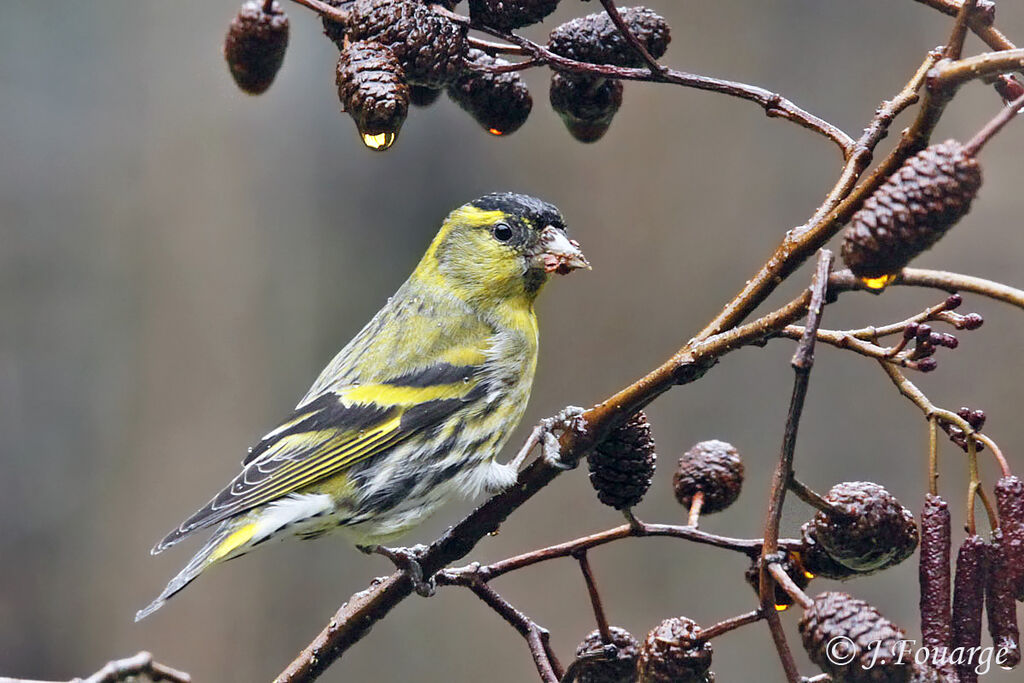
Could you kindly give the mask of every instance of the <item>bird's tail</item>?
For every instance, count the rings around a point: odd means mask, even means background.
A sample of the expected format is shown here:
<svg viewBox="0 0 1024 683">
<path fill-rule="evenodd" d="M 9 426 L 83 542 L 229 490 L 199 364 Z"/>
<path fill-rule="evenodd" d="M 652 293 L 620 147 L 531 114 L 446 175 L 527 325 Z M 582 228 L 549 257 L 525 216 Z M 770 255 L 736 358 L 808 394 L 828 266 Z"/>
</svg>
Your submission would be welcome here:
<svg viewBox="0 0 1024 683">
<path fill-rule="evenodd" d="M 251 536 L 251 524 L 245 523 L 240 524 L 235 520 L 229 520 L 222 523 L 211 537 L 189 562 L 167 585 L 160 595 L 146 607 L 136 613 L 135 619 L 136 623 L 161 608 L 167 600 L 185 587 L 201 573 L 212 565 L 237 555 L 237 551 L 247 544 Z"/>
</svg>

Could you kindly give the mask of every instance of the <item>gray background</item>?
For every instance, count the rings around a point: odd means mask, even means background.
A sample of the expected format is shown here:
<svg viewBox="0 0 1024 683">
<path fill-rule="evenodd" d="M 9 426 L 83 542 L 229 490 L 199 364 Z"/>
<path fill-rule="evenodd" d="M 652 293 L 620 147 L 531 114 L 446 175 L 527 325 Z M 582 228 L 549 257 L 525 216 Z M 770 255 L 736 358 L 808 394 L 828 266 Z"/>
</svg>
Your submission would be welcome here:
<svg viewBox="0 0 1024 683">
<path fill-rule="evenodd" d="M 412 113 L 393 151 L 374 155 L 361 147 L 350 120 L 339 112 L 333 85 L 334 50 L 309 12 L 292 6 L 292 43 L 278 81 L 264 97 L 250 99 L 233 88 L 218 51 L 235 2 L 4 1 L 0 26 L 0 674 L 67 679 L 144 647 L 203 681 L 269 681 L 314 634 L 346 597 L 389 568 L 336 540 L 274 545 L 203 577 L 151 619 L 133 625 L 132 617 L 186 560 L 194 545 L 152 559 L 148 548 L 233 476 L 246 447 L 285 414 L 334 352 L 374 313 L 413 267 L 447 210 L 486 191 L 510 189 L 536 193 L 560 205 L 595 269 L 552 284 L 539 304 L 543 341 L 530 422 L 566 404 L 593 404 L 660 362 L 700 328 L 768 255 L 786 229 L 805 221 L 833 181 L 841 163 L 832 145 L 739 100 L 667 86 L 627 85 L 624 105 L 606 139 L 589 147 L 574 142 L 546 104 L 546 73 L 528 74 L 537 106 L 527 126 L 508 139 L 491 139 L 449 101 Z M 909 0 L 673 2 L 652 2 L 674 26 L 668 65 L 772 87 L 855 134 L 948 32 L 949 20 Z M 704 522 L 706 529 L 737 535 L 758 535 L 769 471 L 779 444 L 790 383 L 790 341 L 731 354 L 700 383 L 675 390 L 649 409 L 661 456 L 660 476 L 638 513 L 651 520 L 680 521 L 668 481 L 676 457 L 696 440 L 720 436 L 745 453 L 749 480 L 740 504 Z M 821 491 L 844 478 L 880 480 L 916 510 L 924 487 L 925 423 L 870 360 L 823 348 L 814 375 L 797 455 L 800 475 Z M 523 641 L 465 590 L 444 589 L 433 600 L 409 599 L 324 678 L 331 681 L 524 681 L 535 675 Z M 740 557 L 669 540 L 625 541 L 592 553 L 611 620 L 640 635 L 667 615 L 686 614 L 706 624 L 754 607 Z M 1020 464 L 1020 344 L 1024 315 L 970 296 L 963 310 L 980 310 L 988 321 L 920 383 L 941 405 L 985 407 L 991 432 Z M 972 215 L 918 264 L 961 270 L 1024 285 L 1019 238 L 1024 127 L 1016 126 L 985 151 L 986 186 Z M 494 559 L 618 524 L 622 518 L 596 502 L 582 470 L 560 478 L 477 548 L 474 559 Z M 495 587 L 553 631 L 555 645 L 565 661 L 593 622 L 575 565 L 563 560 L 500 580 Z M 755 626 L 716 641 L 719 681 L 782 680 L 766 628 Z M 857 326 L 902 318 L 942 298 L 924 291 L 893 290 L 878 298 L 854 293 L 827 310 L 828 326 Z M 917 596 L 914 561 L 846 587 L 913 628 Z M 992 89 L 971 84 L 950 109 L 938 135 L 966 138 L 1000 107 Z M 942 489 L 961 508 L 966 468 L 956 450 L 944 446 Z M 470 508 L 453 503 L 407 540 L 428 541 Z M 1024 41 L 1024 7 L 1005 1 L 999 26 Z M 796 501 L 783 522 L 791 535 L 810 512 Z M 777 295 L 781 302 L 807 282 L 806 268 Z M 557 19 L 598 8 L 565 1 Z M 795 613 L 784 617 L 795 637 Z"/>
</svg>

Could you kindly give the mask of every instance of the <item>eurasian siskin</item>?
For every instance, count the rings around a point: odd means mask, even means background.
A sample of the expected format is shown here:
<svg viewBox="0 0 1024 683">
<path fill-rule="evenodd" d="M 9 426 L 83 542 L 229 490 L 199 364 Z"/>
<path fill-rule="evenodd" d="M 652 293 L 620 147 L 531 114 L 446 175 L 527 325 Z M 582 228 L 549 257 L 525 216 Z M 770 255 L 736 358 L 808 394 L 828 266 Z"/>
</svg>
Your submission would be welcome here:
<svg viewBox="0 0 1024 683">
<path fill-rule="evenodd" d="M 215 527 L 212 537 L 152 603 L 136 615 L 136 621 L 153 612 L 210 566 L 243 554 L 267 540 L 293 535 L 308 539 L 339 530 L 363 547 L 391 540 L 414 527 L 450 498 L 504 488 L 514 482 L 518 472 L 494 458 L 524 414 L 536 367 L 538 331 L 533 302 L 550 275 L 589 266 L 577 243 L 567 237 L 561 215 L 554 206 L 523 194 L 489 194 L 450 213 L 411 277 L 352 341 L 341 350 L 286 419 L 257 443 L 242 463 L 242 471 L 208 503 L 155 546 L 154 555 L 201 529 Z"/>
</svg>

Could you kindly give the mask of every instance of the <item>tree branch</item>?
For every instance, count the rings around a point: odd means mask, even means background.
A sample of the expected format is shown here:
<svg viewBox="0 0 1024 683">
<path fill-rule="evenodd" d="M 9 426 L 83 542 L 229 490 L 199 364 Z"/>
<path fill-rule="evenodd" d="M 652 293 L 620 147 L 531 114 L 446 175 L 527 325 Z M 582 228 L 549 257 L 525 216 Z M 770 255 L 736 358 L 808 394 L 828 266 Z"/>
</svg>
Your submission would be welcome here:
<svg viewBox="0 0 1024 683">
<path fill-rule="evenodd" d="M 795 375 L 789 410 L 779 460 L 772 479 L 766 518 L 760 566 L 760 608 L 767 621 L 789 683 L 800 683 L 801 678 L 777 613 L 774 609 L 775 580 L 770 571 L 770 557 L 779 550 L 778 537 L 785 498 L 793 472 L 793 464 L 796 440 L 814 358 L 815 341 L 825 303 L 832 261 L 832 252 L 823 249 L 819 255 L 811 287 L 811 299 L 808 311 L 806 330 L 795 352 L 791 362 Z"/>
<path fill-rule="evenodd" d="M 146 676 L 152 682 L 191 683 L 190 675 L 167 666 L 153 660 L 152 654 L 146 651 L 142 651 L 133 656 L 109 662 L 97 672 L 85 679 L 79 678 L 73 679 L 67 683 L 120 683 L 141 676 Z M 4 678 L 0 677 L 0 683 L 54 683 L 43 681 L 23 679 Z"/>
</svg>

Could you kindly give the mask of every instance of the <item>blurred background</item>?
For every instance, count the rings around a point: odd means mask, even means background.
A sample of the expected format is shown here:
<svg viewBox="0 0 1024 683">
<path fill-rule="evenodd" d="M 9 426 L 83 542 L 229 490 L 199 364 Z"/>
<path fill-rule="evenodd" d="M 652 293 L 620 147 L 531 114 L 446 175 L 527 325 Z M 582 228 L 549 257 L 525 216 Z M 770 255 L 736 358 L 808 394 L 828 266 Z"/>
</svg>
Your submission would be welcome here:
<svg viewBox="0 0 1024 683">
<path fill-rule="evenodd" d="M 131 621 L 197 548 L 193 542 L 153 559 L 148 548 L 234 476 L 246 448 L 288 412 L 326 362 L 366 322 L 411 271 L 448 210 L 489 190 L 534 192 L 560 206 L 595 268 L 550 285 L 540 304 L 542 351 L 528 423 L 569 404 L 592 405 L 661 362 L 699 329 L 760 265 L 787 229 L 806 220 L 834 180 L 841 162 L 833 145 L 746 102 L 670 86 L 627 84 L 624 104 L 606 138 L 591 146 L 574 142 L 547 104 L 547 71 L 526 74 L 536 101 L 531 121 L 508 139 L 493 139 L 448 100 L 412 112 L 395 147 L 381 155 L 363 149 L 350 119 L 338 111 L 333 72 L 336 53 L 310 12 L 292 4 L 292 43 L 275 85 L 259 99 L 240 94 L 227 73 L 219 48 L 236 0 L 42 2 L 5 0 L 0 28 L 0 661 L 0 675 L 68 679 L 143 648 L 202 681 L 270 681 L 312 637 L 345 599 L 391 567 L 334 539 L 276 544 L 206 575 L 140 625 Z M 882 100 L 893 95 L 950 27 L 950 20 L 909 0 L 791 0 L 706 3 L 651 0 L 674 27 L 667 65 L 773 88 L 856 136 Z M 745 456 L 749 479 L 738 505 L 702 523 L 708 531 L 757 537 L 790 392 L 792 342 L 776 341 L 729 355 L 699 383 L 673 390 L 649 409 L 661 458 L 657 482 L 637 513 L 652 521 L 683 521 L 669 479 L 678 455 L 699 439 L 731 440 Z M 925 487 L 926 424 L 869 359 L 821 348 L 796 456 L 799 475 L 822 492 L 841 480 L 878 480 L 916 511 Z M 524 641 L 466 590 L 444 588 L 430 601 L 411 597 L 323 678 L 328 681 L 528 681 L 536 675 Z M 591 557 L 611 621 L 641 636 L 663 618 L 681 613 L 708 624 L 754 607 L 742 556 L 665 539 L 644 539 L 600 548 Z M 984 313 L 985 327 L 962 335 L 959 351 L 940 351 L 938 372 L 913 378 L 941 405 L 983 407 L 989 414 L 989 431 L 1022 468 L 1021 312 L 968 295 L 963 310 Z M 986 183 L 971 215 L 917 264 L 963 271 L 1023 286 L 1020 185 L 1024 127 L 1017 123 L 983 151 Z M 596 502 L 583 469 L 561 477 L 476 548 L 471 559 L 492 560 L 619 524 L 621 516 Z M 503 578 L 494 587 L 549 629 L 564 663 L 594 623 L 575 562 L 557 561 Z M 718 681 L 783 681 L 767 629 L 756 625 L 715 641 Z M 943 299 L 939 293 L 896 288 L 879 297 L 849 293 L 826 312 L 827 327 L 859 326 L 901 319 Z M 916 634 L 916 561 L 844 586 Z M 1001 106 L 991 87 L 966 87 L 943 120 L 938 137 L 968 137 Z M 942 446 L 942 488 L 961 523 L 966 471 L 962 455 Z M 427 543 L 471 508 L 469 502 L 449 506 L 406 540 Z M 1013 40 L 1024 41 L 1024 5 L 1004 2 L 998 24 Z M 555 17 L 525 33 L 539 38 L 560 21 L 599 7 L 565 1 Z M 797 500 L 787 507 L 784 532 L 792 536 L 811 512 Z M 806 267 L 775 295 L 777 304 L 807 285 Z M 783 616 L 798 649 L 796 614 Z M 1016 675 L 996 671 L 985 680 L 1009 681 Z M 819 579 L 811 593 L 837 586 Z"/>
</svg>

